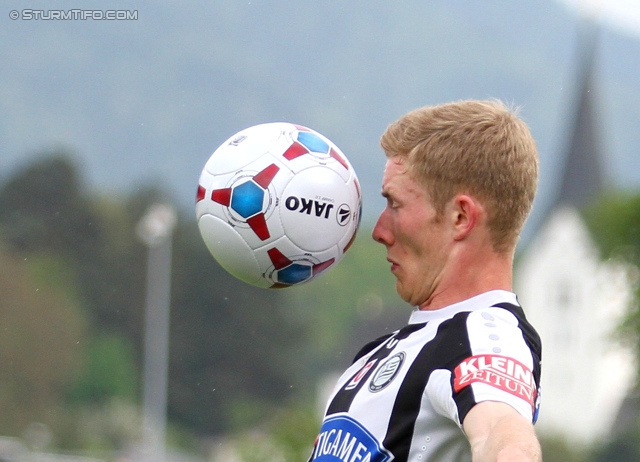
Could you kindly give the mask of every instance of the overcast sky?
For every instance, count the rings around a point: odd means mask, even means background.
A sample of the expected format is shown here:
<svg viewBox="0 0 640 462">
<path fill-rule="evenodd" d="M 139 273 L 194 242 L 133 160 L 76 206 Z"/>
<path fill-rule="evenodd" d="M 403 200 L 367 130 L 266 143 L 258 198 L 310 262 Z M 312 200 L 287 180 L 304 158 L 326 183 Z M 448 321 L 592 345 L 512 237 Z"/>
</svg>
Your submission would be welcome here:
<svg viewBox="0 0 640 462">
<path fill-rule="evenodd" d="M 634 36 L 640 38 L 640 0 L 560 0 L 561 2 L 569 5 L 570 7 L 578 9 L 591 16 L 599 16 L 602 21 L 615 28 L 626 33 Z"/>
</svg>

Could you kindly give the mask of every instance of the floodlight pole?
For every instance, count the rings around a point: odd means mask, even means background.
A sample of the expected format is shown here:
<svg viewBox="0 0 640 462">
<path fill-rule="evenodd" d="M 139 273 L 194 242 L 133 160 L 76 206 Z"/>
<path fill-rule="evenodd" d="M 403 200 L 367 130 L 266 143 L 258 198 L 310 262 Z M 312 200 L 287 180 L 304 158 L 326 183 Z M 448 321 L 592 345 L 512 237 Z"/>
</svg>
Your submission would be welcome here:
<svg viewBox="0 0 640 462">
<path fill-rule="evenodd" d="M 143 430 L 142 438 L 143 460 L 147 462 L 166 462 L 166 440 L 169 340 L 170 291 L 171 277 L 172 236 L 176 221 L 176 214 L 172 207 L 161 204 L 151 206 L 139 223 L 136 230 L 139 237 L 148 247 L 146 307 L 145 318 L 143 408 Z"/>
</svg>

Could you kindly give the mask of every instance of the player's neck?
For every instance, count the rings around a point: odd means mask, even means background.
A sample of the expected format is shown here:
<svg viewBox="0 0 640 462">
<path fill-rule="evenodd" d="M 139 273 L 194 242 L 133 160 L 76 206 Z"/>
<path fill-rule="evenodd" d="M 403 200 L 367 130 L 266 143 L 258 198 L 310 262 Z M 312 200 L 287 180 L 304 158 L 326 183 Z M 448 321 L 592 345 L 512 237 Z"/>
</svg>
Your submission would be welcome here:
<svg viewBox="0 0 640 462">
<path fill-rule="evenodd" d="M 492 290 L 503 290 L 512 291 L 512 267 L 513 259 L 512 255 L 499 254 L 494 252 L 479 252 L 473 255 L 455 259 L 443 274 L 436 289 L 428 300 L 419 306 L 419 310 L 437 310 Z"/>
</svg>

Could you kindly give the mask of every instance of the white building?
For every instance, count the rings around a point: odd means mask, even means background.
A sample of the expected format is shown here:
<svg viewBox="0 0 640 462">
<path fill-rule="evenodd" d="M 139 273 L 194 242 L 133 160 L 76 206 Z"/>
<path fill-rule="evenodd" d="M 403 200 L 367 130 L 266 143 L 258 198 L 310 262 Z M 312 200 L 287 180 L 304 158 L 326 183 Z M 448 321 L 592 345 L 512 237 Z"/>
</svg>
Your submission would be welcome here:
<svg viewBox="0 0 640 462">
<path fill-rule="evenodd" d="M 614 262 L 602 262 L 587 229 L 574 207 L 556 208 L 529 248 L 518 266 L 517 279 L 519 298 L 525 308 L 529 319 L 539 332 L 543 346 L 542 377 L 542 403 L 538 426 L 541 435 L 565 437 L 570 443 L 589 444 L 607 437 L 623 400 L 631 386 L 635 371 L 633 354 L 616 341 L 616 329 L 631 300 L 632 295 L 625 267 Z"/>
</svg>

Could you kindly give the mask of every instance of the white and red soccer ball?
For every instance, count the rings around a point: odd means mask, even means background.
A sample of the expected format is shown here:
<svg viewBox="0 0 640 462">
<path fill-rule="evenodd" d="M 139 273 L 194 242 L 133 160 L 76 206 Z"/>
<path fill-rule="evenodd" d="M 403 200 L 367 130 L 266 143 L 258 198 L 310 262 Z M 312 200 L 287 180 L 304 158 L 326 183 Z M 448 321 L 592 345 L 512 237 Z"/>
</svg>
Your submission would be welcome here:
<svg viewBox="0 0 640 462">
<path fill-rule="evenodd" d="M 349 161 L 336 145 L 322 135 L 306 127 L 288 123 L 268 123 L 250 127 L 235 134 L 221 145 L 207 161 L 201 174 L 197 193 L 196 212 L 200 232 L 207 247 L 216 260 L 231 274 L 247 283 L 266 288 L 280 288 L 307 282 L 337 264 L 354 240 L 360 221 L 362 198 L 357 176 Z"/>
</svg>

